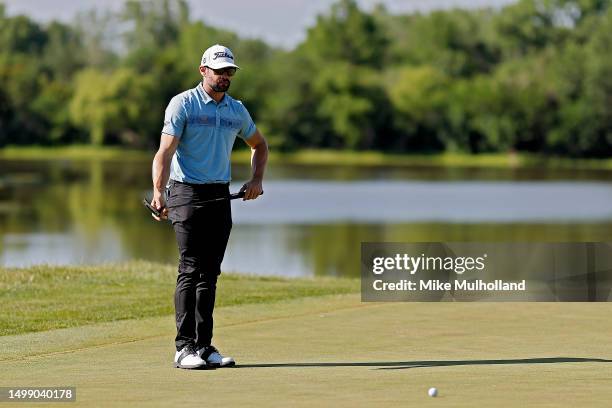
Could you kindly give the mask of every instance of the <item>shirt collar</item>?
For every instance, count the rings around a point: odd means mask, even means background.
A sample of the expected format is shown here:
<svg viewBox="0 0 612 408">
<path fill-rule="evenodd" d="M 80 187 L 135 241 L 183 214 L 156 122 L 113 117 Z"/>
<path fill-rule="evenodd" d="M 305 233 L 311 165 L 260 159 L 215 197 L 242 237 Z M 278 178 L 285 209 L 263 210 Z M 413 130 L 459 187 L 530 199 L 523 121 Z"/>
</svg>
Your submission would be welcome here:
<svg viewBox="0 0 612 408">
<path fill-rule="evenodd" d="M 199 82 L 197 86 L 197 91 L 200 95 L 205 104 L 209 104 L 207 103 L 212 102 L 220 106 L 227 105 L 228 101 L 228 97 L 226 93 L 219 103 L 218 103 L 206 92 L 204 91 L 202 82 Z"/>
</svg>

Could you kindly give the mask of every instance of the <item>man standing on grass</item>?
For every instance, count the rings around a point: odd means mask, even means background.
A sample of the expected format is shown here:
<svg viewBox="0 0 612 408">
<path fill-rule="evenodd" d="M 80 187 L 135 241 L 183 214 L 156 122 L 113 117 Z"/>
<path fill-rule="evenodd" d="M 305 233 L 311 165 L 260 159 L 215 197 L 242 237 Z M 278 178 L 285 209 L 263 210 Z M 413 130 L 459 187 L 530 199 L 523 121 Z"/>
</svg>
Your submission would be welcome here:
<svg viewBox="0 0 612 408">
<path fill-rule="evenodd" d="M 223 357 L 211 343 L 213 332 L 213 313 L 217 279 L 232 226 L 230 200 L 201 204 L 205 200 L 228 196 L 231 176 L 230 156 L 236 136 L 241 138 L 252 148 L 252 178 L 240 188 L 245 192 L 244 200 L 256 199 L 262 192 L 262 182 L 268 154 L 268 147 L 243 104 L 226 94 L 232 79 L 238 68 L 230 49 L 217 44 L 204 51 L 199 69 L 203 79 L 196 87 L 174 96 L 166 109 L 159 150 L 154 157 L 152 172 L 154 193 L 151 205 L 163 213 L 156 220 L 170 218 L 175 232 L 180 256 L 175 295 L 175 312 L 177 332 L 175 340 L 176 350 L 174 365 L 179 368 L 222 367 L 236 364 L 231 357 Z M 164 192 L 167 188 L 167 203 Z"/>
</svg>

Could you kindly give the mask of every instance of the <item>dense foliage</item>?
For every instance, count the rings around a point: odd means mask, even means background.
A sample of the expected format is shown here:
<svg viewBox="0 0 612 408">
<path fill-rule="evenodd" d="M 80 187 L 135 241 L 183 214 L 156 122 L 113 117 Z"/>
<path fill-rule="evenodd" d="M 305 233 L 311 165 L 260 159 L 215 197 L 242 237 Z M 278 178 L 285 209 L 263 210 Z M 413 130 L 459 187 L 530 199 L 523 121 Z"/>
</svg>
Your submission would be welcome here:
<svg viewBox="0 0 612 408">
<path fill-rule="evenodd" d="M 403 152 L 464 151 L 469 152 L 524 151 L 581 157 L 609 157 L 612 153 L 612 8 L 609 0 L 522 0 L 501 9 L 435 11 L 427 14 L 393 15 L 380 6 L 369 12 L 360 9 L 354 0 L 340 0 L 309 29 L 305 40 L 292 51 L 276 49 L 259 40 L 245 39 L 190 18 L 186 0 L 151 0 L 146 2 L 128 1 L 119 14 L 83 14 L 71 25 L 55 22 L 43 25 L 23 16 L 8 16 L 0 3 L 0 144 L 36 144 L 49 145 L 83 143 L 154 147 L 158 140 L 165 106 L 171 97 L 199 82 L 198 63 L 204 48 L 217 42 L 232 47 L 242 68 L 233 83 L 230 93 L 243 101 L 275 148 L 290 149 L 312 147 Z"/>
</svg>

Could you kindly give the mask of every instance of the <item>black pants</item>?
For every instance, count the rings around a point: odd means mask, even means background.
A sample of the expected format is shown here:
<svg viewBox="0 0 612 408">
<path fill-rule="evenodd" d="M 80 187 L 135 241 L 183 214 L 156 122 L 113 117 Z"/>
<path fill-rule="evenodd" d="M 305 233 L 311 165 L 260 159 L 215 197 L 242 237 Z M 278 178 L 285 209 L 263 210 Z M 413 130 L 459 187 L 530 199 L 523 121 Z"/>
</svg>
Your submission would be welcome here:
<svg viewBox="0 0 612 408">
<path fill-rule="evenodd" d="M 169 214 L 176 236 L 180 257 L 175 295 L 175 312 L 177 332 L 175 343 L 178 351 L 189 344 L 199 347 L 210 345 L 213 333 L 213 314 L 217 280 L 232 226 L 231 207 L 229 200 L 203 204 L 201 202 L 209 199 L 227 196 L 229 192 L 229 184 L 188 184 L 170 180 L 167 203 Z"/>
</svg>

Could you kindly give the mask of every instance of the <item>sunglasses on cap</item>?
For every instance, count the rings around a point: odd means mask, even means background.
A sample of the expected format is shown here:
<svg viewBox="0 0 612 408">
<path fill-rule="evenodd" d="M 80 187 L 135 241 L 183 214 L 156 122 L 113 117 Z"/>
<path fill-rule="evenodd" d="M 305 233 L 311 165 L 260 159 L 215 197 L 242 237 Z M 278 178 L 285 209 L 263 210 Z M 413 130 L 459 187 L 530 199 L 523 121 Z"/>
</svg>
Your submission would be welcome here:
<svg viewBox="0 0 612 408">
<path fill-rule="evenodd" d="M 217 69 L 210 68 L 215 74 L 220 76 L 224 74 L 225 72 L 230 77 L 234 76 L 236 73 L 237 69 L 233 67 L 229 67 L 225 68 Z"/>
</svg>

